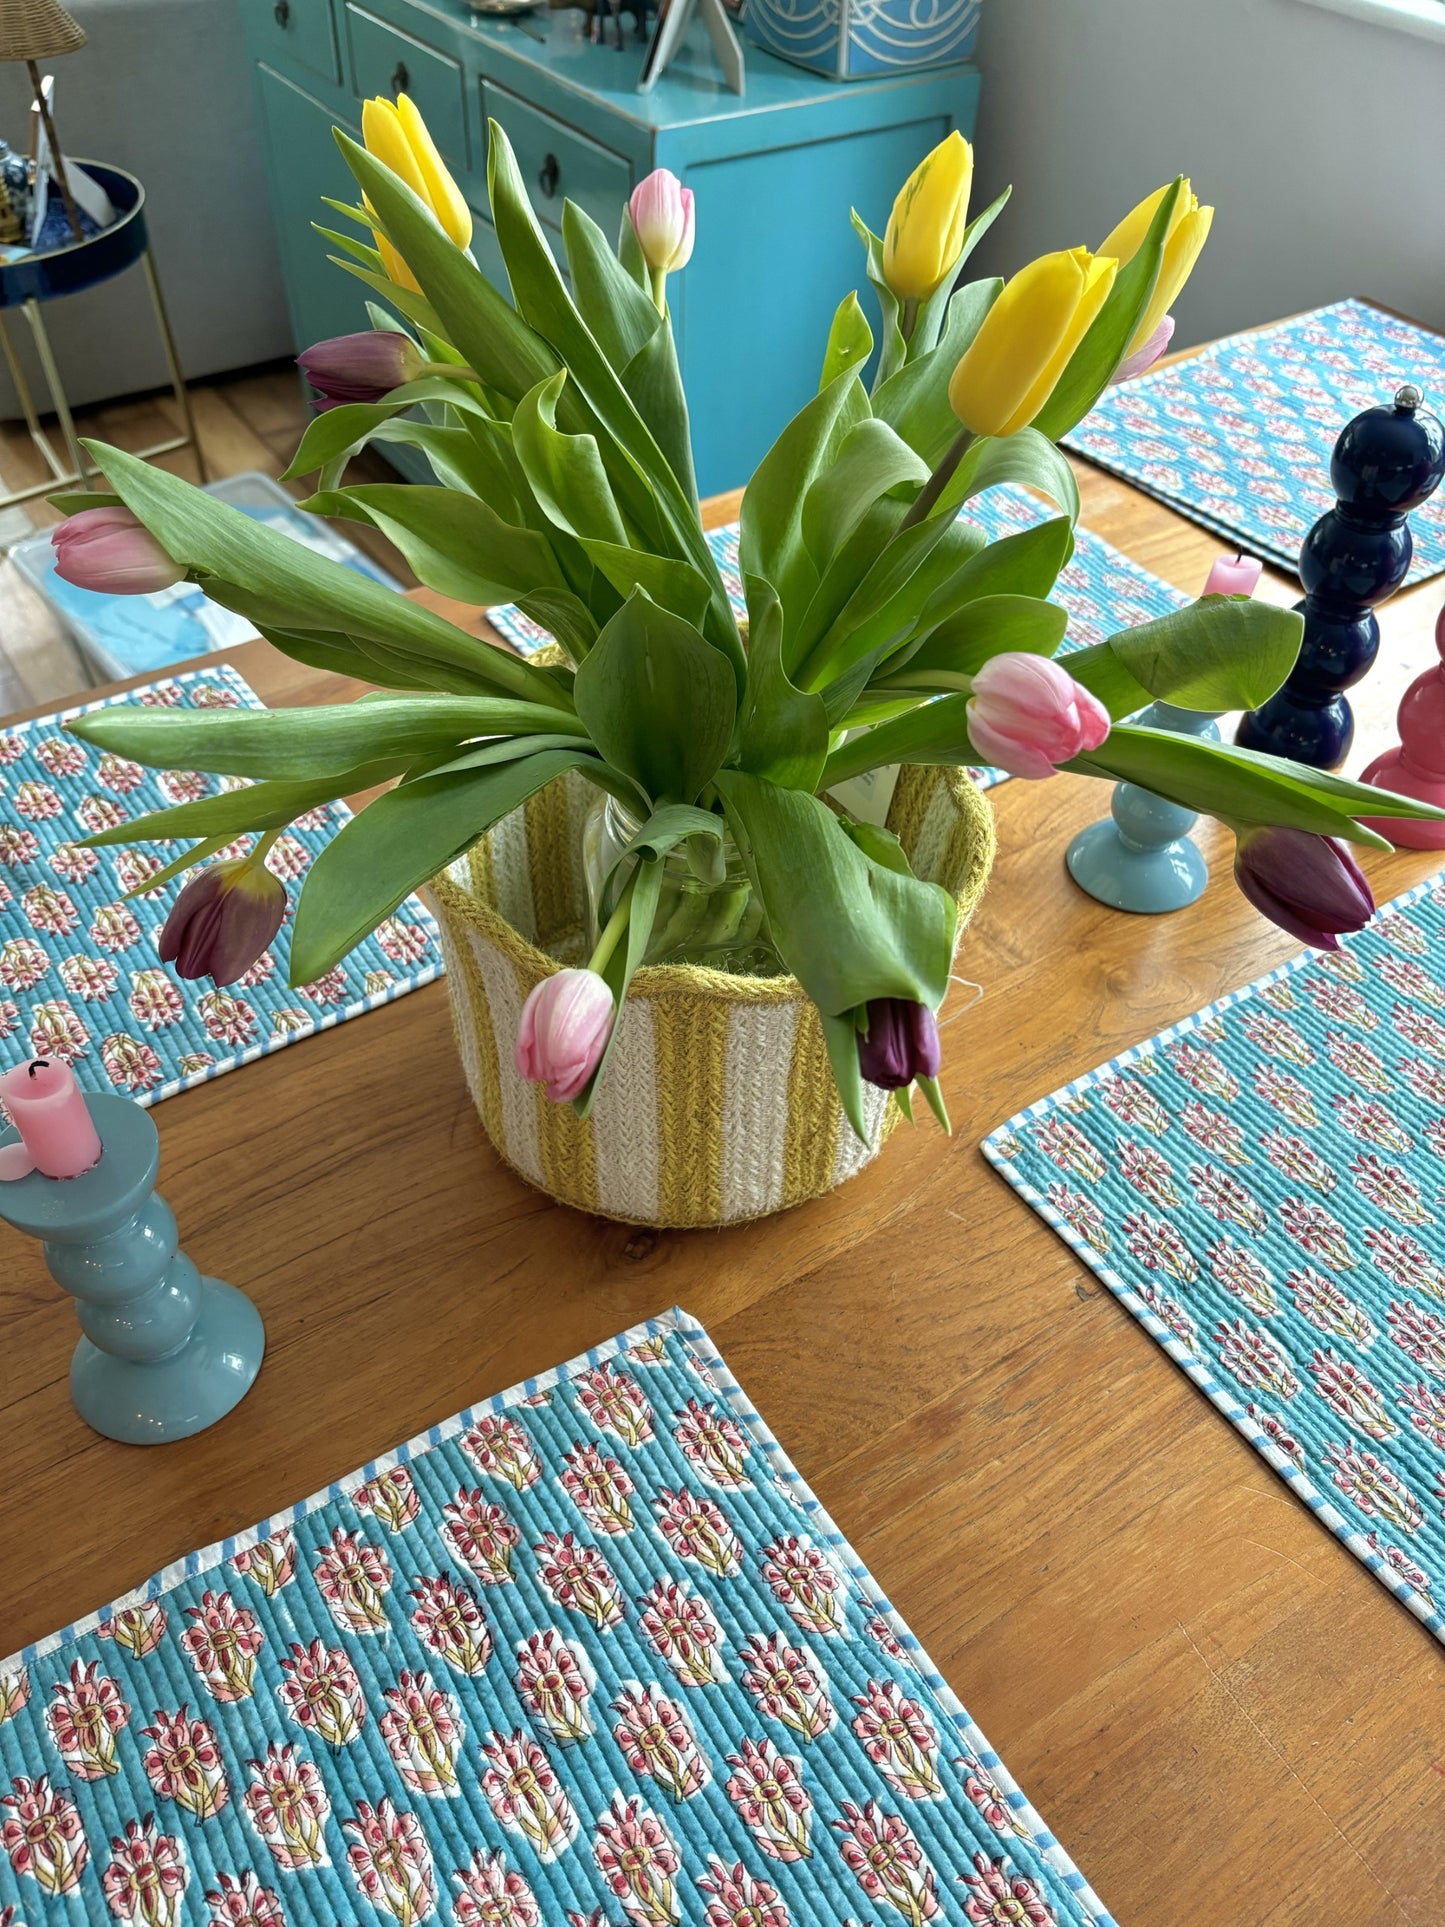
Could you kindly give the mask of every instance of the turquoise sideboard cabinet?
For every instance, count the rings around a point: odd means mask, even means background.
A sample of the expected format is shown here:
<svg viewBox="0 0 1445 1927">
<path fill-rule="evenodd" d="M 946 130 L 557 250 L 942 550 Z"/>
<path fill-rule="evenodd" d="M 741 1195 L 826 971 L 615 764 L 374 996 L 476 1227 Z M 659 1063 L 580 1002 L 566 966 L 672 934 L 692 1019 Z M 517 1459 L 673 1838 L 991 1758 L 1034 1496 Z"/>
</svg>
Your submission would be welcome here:
<svg viewBox="0 0 1445 1927">
<path fill-rule="evenodd" d="M 921 156 L 953 127 L 971 133 L 980 81 L 970 66 L 840 85 L 748 48 L 746 96 L 724 90 L 699 28 L 651 94 L 635 93 L 642 45 L 592 45 L 577 10 L 533 14 L 520 23 L 480 17 L 453 0 L 239 0 L 256 84 L 267 171 L 297 347 L 366 325 L 362 286 L 326 260 L 327 246 L 311 229 L 325 195 L 354 200 L 356 190 L 330 135 L 333 122 L 357 134 L 361 99 L 405 91 L 416 101 L 477 215 L 474 251 L 482 269 L 505 287 L 505 272 L 486 213 L 486 131 L 489 118 L 506 128 L 539 214 L 559 252 L 562 205 L 570 196 L 612 236 L 631 188 L 656 166 L 670 167 L 695 192 L 699 240 L 691 265 L 668 286 L 693 425 L 700 488 L 709 493 L 741 485 L 787 419 L 814 389 L 830 314 L 850 288 L 866 289 L 861 250 L 847 217 L 853 205 L 880 231 L 898 185 Z"/>
</svg>

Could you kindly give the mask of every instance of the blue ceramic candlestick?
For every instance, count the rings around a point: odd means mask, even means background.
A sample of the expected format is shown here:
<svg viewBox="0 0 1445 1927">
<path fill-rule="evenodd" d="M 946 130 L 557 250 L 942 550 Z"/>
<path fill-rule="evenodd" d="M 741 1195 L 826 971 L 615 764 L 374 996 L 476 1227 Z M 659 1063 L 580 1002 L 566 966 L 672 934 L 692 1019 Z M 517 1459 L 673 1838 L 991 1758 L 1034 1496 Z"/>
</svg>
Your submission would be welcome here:
<svg viewBox="0 0 1445 1927">
<path fill-rule="evenodd" d="M 1113 793 L 1110 818 L 1100 820 L 1074 836 L 1065 856 L 1070 875 L 1087 894 L 1114 908 L 1141 914 L 1160 914 L 1185 907 L 1202 895 L 1208 880 L 1207 864 L 1188 834 L 1198 815 L 1131 783 L 1118 783 Z M 1141 724 L 1214 741 L 1220 736 L 1213 716 L 1157 701 L 1137 718 Z"/>
<path fill-rule="evenodd" d="M 1306 597 L 1294 607 L 1304 614 L 1305 628 L 1299 657 L 1287 681 L 1264 705 L 1244 716 L 1235 735 L 1237 744 L 1322 768 L 1335 768 L 1349 755 L 1355 722 L 1344 692 L 1369 672 L 1379 648 L 1379 628 L 1373 609 L 1399 589 L 1409 569 L 1413 546 L 1406 515 L 1430 496 L 1445 475 L 1445 426 L 1422 406 L 1420 390 L 1407 385 L 1398 391 L 1393 406 L 1368 409 L 1348 423 L 1335 444 L 1330 471 L 1337 504 L 1314 524 L 1302 545 L 1298 572 Z"/>
<path fill-rule="evenodd" d="M 240 1291 L 216 1279 L 202 1276 L 178 1246 L 175 1217 L 154 1190 L 159 1160 L 158 1132 L 147 1112 L 120 1095 L 93 1094 L 85 1100 L 103 1147 L 99 1163 L 76 1178 L 53 1179 L 36 1172 L 0 1185 L 0 1216 L 20 1230 L 43 1240 L 46 1265 L 56 1282 L 76 1299 L 83 1334 L 72 1358 L 69 1384 L 80 1417 L 106 1437 L 129 1443 L 155 1444 L 190 1436 L 215 1422 L 235 1406 L 254 1382 L 264 1352 L 264 1331 L 258 1310 Z M 4 1132 L 0 1146 L 17 1142 L 16 1133 Z"/>
</svg>

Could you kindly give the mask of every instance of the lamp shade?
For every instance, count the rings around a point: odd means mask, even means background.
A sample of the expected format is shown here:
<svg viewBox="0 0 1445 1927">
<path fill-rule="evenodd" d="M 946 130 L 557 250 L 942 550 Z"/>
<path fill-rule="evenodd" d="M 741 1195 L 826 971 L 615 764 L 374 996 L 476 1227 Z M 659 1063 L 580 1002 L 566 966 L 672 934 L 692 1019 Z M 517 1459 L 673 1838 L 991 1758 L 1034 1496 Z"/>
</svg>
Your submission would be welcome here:
<svg viewBox="0 0 1445 1927">
<path fill-rule="evenodd" d="M 87 37 L 84 30 L 56 0 L 0 0 L 0 61 L 38 61 L 74 52 L 85 45 Z"/>
</svg>

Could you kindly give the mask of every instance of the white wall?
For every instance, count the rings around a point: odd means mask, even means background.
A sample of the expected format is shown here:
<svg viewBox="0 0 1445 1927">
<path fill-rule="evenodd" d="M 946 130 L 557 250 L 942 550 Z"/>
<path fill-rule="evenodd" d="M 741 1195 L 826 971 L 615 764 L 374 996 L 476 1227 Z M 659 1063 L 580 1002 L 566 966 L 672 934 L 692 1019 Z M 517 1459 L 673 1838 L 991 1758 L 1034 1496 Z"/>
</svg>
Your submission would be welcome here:
<svg viewBox="0 0 1445 1927">
<path fill-rule="evenodd" d="M 1083 244 L 1096 248 L 1121 214 L 1175 172 L 1189 173 L 1198 196 L 1217 210 L 1210 241 L 1177 311 L 1179 347 L 1351 295 L 1367 296 L 1445 332 L 1445 44 L 1292 0 L 985 0 L 978 61 L 984 81 L 976 148 L 975 208 L 1011 181 L 1015 197 L 975 258 L 984 271 L 1007 273 L 1041 251 Z"/>
</svg>

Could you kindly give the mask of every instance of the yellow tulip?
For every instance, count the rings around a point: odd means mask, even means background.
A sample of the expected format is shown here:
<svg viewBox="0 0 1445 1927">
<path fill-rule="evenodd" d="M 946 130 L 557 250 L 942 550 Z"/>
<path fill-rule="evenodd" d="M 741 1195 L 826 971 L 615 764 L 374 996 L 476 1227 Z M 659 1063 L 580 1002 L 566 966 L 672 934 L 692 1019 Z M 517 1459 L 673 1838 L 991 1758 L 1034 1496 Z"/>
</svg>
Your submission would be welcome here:
<svg viewBox="0 0 1445 1927">
<path fill-rule="evenodd" d="M 1009 280 L 988 312 L 978 332 L 956 366 L 950 382 L 949 399 L 956 416 L 975 435 L 1008 436 L 1028 425 L 1043 407 L 1110 292 L 1118 268 L 1117 260 L 1079 248 L 1041 256 Z"/>
<path fill-rule="evenodd" d="M 922 301 L 932 296 L 957 262 L 966 228 L 974 159 L 969 142 L 955 130 L 928 154 L 908 178 L 894 201 L 884 240 L 882 269 L 889 287 L 900 299 Z"/>
<path fill-rule="evenodd" d="M 366 150 L 387 166 L 421 199 L 459 249 L 468 247 L 472 233 L 471 210 L 443 163 L 422 117 L 409 95 L 402 93 L 394 103 L 382 96 L 369 99 L 363 104 L 362 129 Z M 407 264 L 379 231 L 374 236 L 389 277 L 398 284 L 419 292 L 418 285 Z"/>
<path fill-rule="evenodd" d="M 1210 206 L 1201 207 L 1186 178 L 1173 208 L 1156 286 L 1125 353 L 1141 347 L 1154 333 L 1187 281 L 1211 228 L 1214 209 Z M 1114 256 L 1122 267 L 1133 257 L 1143 243 L 1160 204 L 1174 184 L 1168 183 L 1139 203 L 1114 229 L 1100 249 L 1101 254 Z"/>
</svg>

